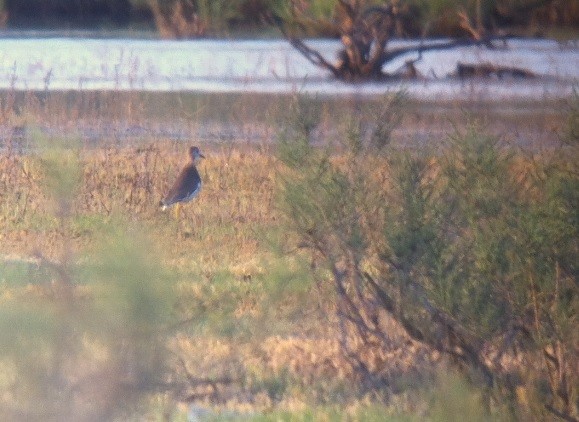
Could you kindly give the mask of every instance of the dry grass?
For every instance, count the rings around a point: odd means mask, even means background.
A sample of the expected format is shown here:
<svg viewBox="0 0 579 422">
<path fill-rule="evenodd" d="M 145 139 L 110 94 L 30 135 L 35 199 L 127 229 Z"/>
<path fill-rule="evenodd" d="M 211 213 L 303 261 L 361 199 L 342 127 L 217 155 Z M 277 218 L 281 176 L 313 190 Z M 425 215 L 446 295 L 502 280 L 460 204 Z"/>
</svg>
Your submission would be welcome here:
<svg viewBox="0 0 579 422">
<path fill-rule="evenodd" d="M 44 277 L 42 261 L 62 262 L 64 258 L 83 265 L 104 233 L 127 230 L 146 234 L 147 244 L 133 245 L 154 251 L 154 264 L 164 269 L 175 294 L 168 336 L 170 395 L 157 395 L 151 407 L 175 409 L 175 401 L 235 412 L 272 414 L 275 420 L 278 411 L 329 420 L 373 419 L 359 410 L 375 403 L 374 398 L 353 387 L 357 380 L 350 361 L 340 352 L 332 295 L 326 285 L 313 283 L 309 259 L 299 251 L 285 254 L 278 247 L 289 235 L 276 205 L 277 164 L 270 147 L 234 142 L 222 145 L 199 144 L 206 157 L 198 167 L 205 184 L 200 195 L 184 207 L 179 221 L 169 212 L 161 213 L 157 204 L 186 160 L 187 143 L 156 139 L 152 143 L 117 147 L 112 139 L 97 146 L 85 145 L 76 150 L 81 168 L 79 187 L 73 196 L 68 224 L 63 224 L 57 206 L 43 183 L 42 154 L 21 152 L 9 146 L 0 157 L 0 261 L 1 303 L 8 304 L 53 295 L 53 288 L 38 289 L 33 282 Z M 432 356 L 403 336 L 400 327 L 390 326 L 393 342 L 389 350 L 366 348 L 360 354 L 372 370 L 382 371 L 393 382 L 384 389 L 393 404 L 389 410 L 379 406 L 379 415 L 405 413 L 424 415 L 419 398 L 407 398 L 422 384 L 431 382 L 439 356 Z M 28 103 L 28 112 L 45 125 L 85 119 L 104 126 L 102 113 L 114 113 L 118 119 L 138 122 L 148 115 L 143 98 L 136 96 L 117 104 L 118 97 L 113 94 L 73 99 L 73 107 L 67 107 L 64 97 L 49 98 L 49 108 L 36 97 L 16 99 Z M 440 130 L 441 119 L 430 113 L 408 112 L 405 116 L 401 131 L 433 126 Z M 230 110 L 218 98 L 213 106 L 227 111 L 229 121 L 243 120 L 251 107 L 240 98 Z M 5 107 L 2 121 L 6 124 L 27 124 Z M 535 121 L 543 130 L 559 122 L 559 117 L 545 116 Z M 505 127 L 523 125 L 515 115 L 501 120 Z M 10 285 L 11 272 L 30 281 L 18 286 Z M 90 301 L 91 286 L 78 287 L 78 296 Z M 378 179 L 387 181 L 388 168 L 375 169 Z M 316 409 L 338 406 L 344 413 Z M 332 128 L 333 123 L 325 116 L 321 124 Z M 84 353 L 99 349 L 94 343 Z M 97 354 L 86 364 L 98 363 Z M 212 113 L 197 103 L 202 113 Z M 517 165 L 528 166 L 524 159 Z M 322 271 L 317 280 L 325 279 Z"/>
<path fill-rule="evenodd" d="M 186 146 L 168 142 L 145 147 L 88 149 L 81 151 L 82 179 L 81 186 L 73 204 L 78 225 L 94 216 L 109 217 L 115 215 L 146 224 L 152 229 L 179 228 L 175 234 L 181 238 L 193 235 L 211 243 L 213 236 L 220 237 L 226 231 L 240 242 L 237 253 L 242 253 L 244 248 L 251 248 L 254 242 L 251 238 L 252 228 L 267 226 L 275 223 L 276 215 L 273 202 L 274 162 L 270 155 L 234 149 L 222 149 L 206 150 L 207 158 L 199 167 L 204 182 L 203 193 L 192 203 L 185 206 L 182 221 L 173 221 L 172 214 L 160 212 L 158 205 L 160 200 L 186 160 Z M 0 188 L 5 199 L 0 219 L 6 225 L 5 236 L 17 240 L 18 236 L 10 235 L 19 230 L 29 230 L 38 226 L 45 231 L 50 231 L 51 223 L 46 211 L 50 204 L 50 200 L 42 189 L 39 159 L 32 155 L 18 155 L 10 152 L 0 158 L 0 163 L 5 170 L 0 177 Z"/>
<path fill-rule="evenodd" d="M 0 178 L 0 194 L 4 199 L 0 215 L 1 232 L 0 253 L 4 259 L 28 269 L 42 268 L 42 260 L 61 262 L 64 250 L 70 250 L 72 261 L 85 259 L 105 232 L 124 226 L 147 233 L 153 250 L 158 251 L 158 262 L 172 274 L 176 291 L 175 324 L 170 336 L 171 376 L 175 382 L 174 399 L 238 411 L 303 410 L 316 403 L 357 402 L 356 393 L 348 386 L 354 378 L 352 366 L 341 354 L 334 330 L 333 304 L 321 290 L 317 292 L 310 287 L 307 260 L 298 254 L 290 256 L 277 253 L 276 246 L 286 233 L 275 203 L 276 162 L 272 154 L 259 148 L 235 147 L 201 147 L 206 157 L 198 166 L 204 182 L 202 193 L 182 210 L 181 219 L 177 222 L 172 213 L 161 212 L 158 207 L 159 200 L 185 161 L 187 145 L 167 141 L 134 148 L 83 148 L 79 153 L 81 180 L 72 204 L 71 224 L 63 225 L 43 184 L 42 159 L 34 154 L 22 155 L 10 152 L 0 157 L 0 166 L 5 169 Z M 368 360 L 398 375 L 417 371 L 412 359 L 416 352 L 408 353 L 400 344 L 391 351 L 367 350 Z M 32 295 L 47 295 L 30 284 L 17 288 L 5 289 L 3 298 L 9 302 Z M 90 298 L 90 287 L 82 287 L 83 295 Z"/>
<path fill-rule="evenodd" d="M 177 325 L 170 341 L 172 376 L 179 387 L 173 391 L 175 399 L 238 412 L 266 412 L 276 409 L 300 411 L 316 404 L 340 401 L 355 403 L 360 398 L 348 386 L 357 378 L 353 368 L 340 350 L 331 301 L 324 301 L 328 292 L 312 290 L 300 279 L 295 287 L 277 286 L 294 273 L 307 279 L 307 262 L 276 254 L 273 247 L 285 230 L 275 204 L 276 162 L 271 153 L 257 148 L 201 146 L 206 158 L 198 167 L 204 181 L 202 193 L 184 209 L 178 222 L 171 213 L 162 213 L 158 207 L 159 200 L 185 161 L 187 146 L 169 141 L 141 147 L 84 149 L 80 151 L 82 175 L 79 189 L 73 203 L 72 224 L 64 228 L 49 211 L 53 205 L 43 189 L 38 156 L 7 154 L 0 158 L 0 165 L 5 169 L 0 179 L 2 238 L 0 253 L 22 261 L 40 255 L 46 259 L 58 260 L 66 246 L 80 257 L 94 243 L 104 226 L 122 221 L 140 231 L 146 231 L 153 243 L 151 247 L 160 252 L 159 261 L 175 275 L 178 300 L 175 304 Z M 358 352 L 372 371 L 381 372 L 392 380 L 389 391 L 395 394 L 432 377 L 434 364 L 439 358 L 412 344 L 402 334 L 402 330 L 393 324 L 389 330 L 394 340 L 390 350 L 368 348 Z M 22 290 L 10 290 L 10 300 L 43 293 L 28 285 Z"/>
</svg>

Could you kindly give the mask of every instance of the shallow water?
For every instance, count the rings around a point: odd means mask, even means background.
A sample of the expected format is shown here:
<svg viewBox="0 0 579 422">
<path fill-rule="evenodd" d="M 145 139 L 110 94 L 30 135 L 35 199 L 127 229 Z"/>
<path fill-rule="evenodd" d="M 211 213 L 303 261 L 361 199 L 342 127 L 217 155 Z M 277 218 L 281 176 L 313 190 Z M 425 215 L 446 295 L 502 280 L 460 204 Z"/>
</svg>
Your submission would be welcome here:
<svg viewBox="0 0 579 422">
<path fill-rule="evenodd" d="M 489 126 L 497 136 L 506 137 L 521 145 L 533 145 L 556 142 L 556 135 L 543 128 L 532 126 L 534 118 L 552 113 L 559 100 L 571 97 L 579 79 L 579 42 L 559 43 L 547 40 L 510 40 L 501 48 L 492 50 L 476 47 L 426 53 L 415 65 L 421 76 L 418 80 L 348 84 L 330 79 L 326 71 L 311 64 L 284 40 L 205 40 L 179 41 L 46 37 L 0 38 L 0 88 L 6 95 L 16 92 L 23 96 L 30 91 L 35 102 L 43 103 L 49 96 L 61 98 L 59 107 L 66 110 L 61 117 L 52 117 L 60 112 L 50 104 L 44 107 L 44 115 L 33 117 L 33 126 L 48 137 L 69 137 L 80 139 L 86 145 L 113 143 L 121 145 L 162 139 L 218 143 L 242 142 L 254 144 L 271 142 L 280 130 L 275 121 L 264 121 L 263 116 L 268 116 L 277 97 L 298 92 L 315 94 L 318 99 L 332 102 L 331 113 L 335 114 L 342 103 L 376 99 L 385 94 L 403 91 L 408 98 L 422 104 L 408 110 L 418 118 L 408 119 L 394 134 L 403 145 L 421 145 L 439 142 L 452 130 L 449 113 L 454 115 L 454 122 L 463 110 L 474 116 L 484 114 L 489 121 L 498 122 Z M 524 68 L 537 74 L 533 79 L 497 78 L 461 80 L 452 75 L 458 63 L 489 63 Z M 17 117 L 0 122 L 0 142 L 25 150 L 32 136 L 26 114 L 32 112 L 23 103 L 15 108 Z M 309 44 L 331 60 L 341 46 L 337 40 L 309 40 Z M 76 118 L 72 112 L 88 103 L 99 109 L 89 118 Z M 393 73 L 413 56 L 409 54 L 389 63 L 384 70 Z M 107 92 L 119 93 L 119 105 L 109 112 L 110 100 L 101 101 Z M 152 108 L 138 116 L 115 114 L 124 108 Z M 333 139 L 336 128 L 319 129 L 318 139 Z M 419 44 L 417 41 L 392 41 L 390 48 Z M 243 109 L 231 111 L 233 103 L 243 103 Z M 134 93 L 142 98 L 135 104 L 130 97 Z M 432 115 L 431 123 L 424 123 L 423 115 Z M 520 115 L 521 119 L 513 124 L 512 116 Z M 186 96 L 196 98 L 183 105 Z M 472 104 L 483 104 L 481 111 Z M 511 120 L 500 123 L 506 115 Z M 179 97 L 179 102 L 166 100 Z M 288 107 L 286 99 L 281 107 Z M 253 97 L 260 97 L 256 104 Z"/>
<path fill-rule="evenodd" d="M 460 100 L 502 101 L 506 99 L 542 100 L 569 96 L 579 78 L 579 45 L 577 41 L 563 44 L 548 40 L 508 40 L 504 47 L 492 50 L 479 47 L 464 47 L 453 50 L 424 53 L 415 66 L 422 76 L 419 80 L 357 84 L 353 85 L 332 80 L 326 71 L 311 64 L 284 40 L 202 40 L 180 41 L 116 39 L 44 38 L 0 38 L 0 89 L 35 90 L 122 90 L 212 92 L 217 93 L 251 92 L 270 93 L 305 92 L 331 96 L 352 95 L 370 96 L 403 90 L 412 98 L 429 101 Z M 535 73 L 538 77 L 530 80 L 509 78 L 462 81 L 452 76 L 458 62 L 467 63 L 491 62 L 497 65 L 521 67 Z M 307 43 L 317 49 L 329 60 L 333 60 L 341 45 L 337 40 L 312 40 Z M 384 71 L 395 72 L 406 60 L 416 58 L 410 53 L 386 65 Z M 418 41 L 393 41 L 389 46 L 418 45 Z"/>
</svg>

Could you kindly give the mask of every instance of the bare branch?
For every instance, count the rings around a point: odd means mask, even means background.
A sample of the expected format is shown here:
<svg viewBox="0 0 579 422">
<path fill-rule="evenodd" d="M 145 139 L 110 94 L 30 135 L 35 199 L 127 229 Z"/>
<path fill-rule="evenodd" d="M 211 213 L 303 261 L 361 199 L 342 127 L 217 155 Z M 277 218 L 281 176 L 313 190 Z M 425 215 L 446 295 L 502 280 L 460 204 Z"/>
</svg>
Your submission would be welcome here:
<svg viewBox="0 0 579 422">
<path fill-rule="evenodd" d="M 459 26 L 467 32 L 475 40 L 480 41 L 483 37 L 483 32 L 482 28 L 476 28 L 472 25 L 469 17 L 465 10 L 458 11 L 459 22 Z"/>
<path fill-rule="evenodd" d="M 494 378 L 492 372 L 484 362 L 476 351 L 481 349 L 478 341 L 454 320 L 444 312 L 433 305 L 428 299 L 421 286 L 417 283 L 411 280 L 409 282 L 415 300 L 419 301 L 423 309 L 427 312 L 430 317 L 432 322 L 440 325 L 447 332 L 447 339 L 458 347 L 461 353 L 458 353 L 450 348 L 435 340 L 430 340 L 425 337 L 418 328 L 404 317 L 402 309 L 397 307 L 395 303 L 370 275 L 366 274 L 366 278 L 369 283 L 374 289 L 377 295 L 383 300 L 384 308 L 390 312 L 402 325 L 410 336 L 419 341 L 424 342 L 437 349 L 446 353 L 450 353 L 464 362 L 469 364 L 478 370 L 484 377 L 487 385 L 492 386 Z"/>
<path fill-rule="evenodd" d="M 334 65 L 329 62 L 317 51 L 307 46 L 301 39 L 294 37 L 288 37 L 286 34 L 286 37 L 292 46 L 298 51 L 309 61 L 313 64 L 320 67 L 324 68 L 330 71 L 335 77 L 340 78 L 340 72 L 338 68 Z"/>
</svg>

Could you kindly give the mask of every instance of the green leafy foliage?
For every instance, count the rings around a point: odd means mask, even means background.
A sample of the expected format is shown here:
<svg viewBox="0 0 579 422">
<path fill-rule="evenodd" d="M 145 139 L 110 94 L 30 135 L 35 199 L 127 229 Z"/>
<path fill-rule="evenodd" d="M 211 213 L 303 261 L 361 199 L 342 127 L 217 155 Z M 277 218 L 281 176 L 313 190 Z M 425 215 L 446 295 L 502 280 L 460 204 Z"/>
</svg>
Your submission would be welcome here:
<svg viewBox="0 0 579 422">
<path fill-rule="evenodd" d="M 440 196 L 445 200 L 441 203 L 439 235 L 445 238 L 445 250 L 443 254 L 452 260 L 452 266 L 443 261 L 446 270 L 437 281 L 442 285 L 453 281 L 445 287 L 446 299 L 453 299 L 441 303 L 444 309 L 481 335 L 494 333 L 505 324 L 505 312 L 509 311 L 500 290 L 505 288 L 510 278 L 510 260 L 515 247 L 510 229 L 519 210 L 516 203 L 517 187 L 508 174 L 511 158 L 509 154 L 500 151 L 496 140 L 480 135 L 471 129 L 453 141 L 444 166 L 444 187 Z"/>
<path fill-rule="evenodd" d="M 481 19 L 488 29 L 497 26 L 525 26 L 531 29 L 538 24 L 555 27 L 569 27 L 571 32 L 564 36 L 573 40 L 579 12 L 575 1 L 496 0 L 406 0 L 394 2 L 403 12 L 399 27 L 400 35 L 417 37 L 426 34 L 433 36 L 457 36 L 457 11 L 465 10 L 472 19 Z M 38 27 L 60 29 L 64 27 L 76 27 L 90 29 L 153 29 L 155 25 L 155 0 L 52 0 L 0 0 L 0 11 L 3 16 L 3 23 L 9 27 Z M 337 35 L 331 28 L 331 22 L 336 19 L 337 0 L 238 0 L 232 1 L 180 0 L 183 7 L 194 10 L 202 20 L 207 32 L 212 35 L 227 36 L 236 30 L 258 29 L 258 36 L 268 32 L 263 17 L 272 14 L 288 21 L 295 19 L 308 34 L 331 36 Z M 178 0 L 157 1 L 164 13 L 171 14 Z M 384 0 L 360 1 L 368 6 L 385 4 Z M 199 36 L 199 33 L 191 32 L 189 36 Z M 162 28 L 156 27 L 162 33 Z"/>
<path fill-rule="evenodd" d="M 377 143 L 352 142 L 360 132 L 347 130 L 342 145 L 354 145 L 345 158 L 311 146 L 303 136 L 290 141 L 283 139 L 279 146 L 279 157 L 285 168 L 281 185 L 281 207 L 298 237 L 328 268 L 336 294 L 338 316 L 344 329 L 344 347 L 361 368 L 367 368 L 364 356 L 348 349 L 353 331 L 364 342 L 388 349 L 391 339 L 378 317 L 383 311 L 402 326 L 409 337 L 452 358 L 477 387 L 491 392 L 494 402 L 509 401 L 520 388 L 535 392 L 546 409 L 568 415 L 576 414 L 576 378 L 571 368 L 577 364 L 577 334 L 569 330 L 575 325 L 577 316 L 578 206 L 576 144 L 566 146 L 549 159 L 542 156 L 529 158 L 483 134 L 474 126 L 454 136 L 442 152 L 404 152 L 375 148 Z M 521 359 L 532 360 L 535 368 L 530 376 L 528 366 L 511 363 Z M 507 368 L 514 366 L 522 380 L 514 384 Z"/>
</svg>

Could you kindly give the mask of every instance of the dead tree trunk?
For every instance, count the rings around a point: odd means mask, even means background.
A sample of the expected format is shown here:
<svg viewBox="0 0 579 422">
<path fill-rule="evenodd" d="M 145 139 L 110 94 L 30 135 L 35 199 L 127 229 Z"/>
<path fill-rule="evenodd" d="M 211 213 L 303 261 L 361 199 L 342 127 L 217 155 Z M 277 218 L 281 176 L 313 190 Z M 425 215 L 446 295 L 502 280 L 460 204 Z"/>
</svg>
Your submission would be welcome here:
<svg viewBox="0 0 579 422">
<path fill-rule="evenodd" d="M 363 10 L 357 9 L 345 1 L 339 1 L 343 17 L 340 27 L 341 31 L 341 41 L 344 46 L 340 59 L 336 66 L 339 72 L 345 79 L 368 78 L 378 78 L 382 76 L 383 55 L 387 44 L 395 29 L 395 20 L 394 11 L 391 6 L 381 7 L 373 7 Z"/>
<path fill-rule="evenodd" d="M 337 0 L 334 18 L 330 21 L 317 21 L 311 18 L 305 19 L 303 8 L 299 8 L 292 0 L 291 17 L 286 19 L 269 15 L 270 22 L 277 26 L 291 45 L 313 64 L 327 70 L 337 79 L 353 82 L 368 80 L 378 80 L 415 74 L 415 71 L 392 75 L 385 74 L 382 67 L 388 62 L 405 54 L 414 53 L 420 54 L 426 51 L 449 49 L 469 45 L 483 45 L 493 49 L 492 41 L 499 39 L 482 35 L 480 31 L 474 31 L 472 27 L 464 28 L 470 38 L 450 41 L 446 43 L 424 43 L 419 46 L 388 50 L 388 44 L 396 29 L 397 21 L 403 17 L 400 9 L 387 3 L 382 6 L 365 6 L 364 0 Z M 302 22 L 330 29 L 332 33 L 338 34 L 343 45 L 335 61 L 326 58 L 316 50 L 308 46 L 304 40 L 297 34 L 306 25 Z M 466 26 L 469 18 L 462 11 L 461 17 Z"/>
<path fill-rule="evenodd" d="M 383 77 L 382 68 L 386 46 L 395 29 L 395 11 L 393 7 L 388 5 L 382 6 L 362 7 L 362 2 L 358 0 L 349 1 L 345 0 L 338 0 L 336 7 L 336 17 L 333 22 L 315 23 L 327 27 L 331 27 L 330 31 L 339 35 L 344 48 L 340 52 L 337 62 L 328 61 L 318 52 L 307 46 L 303 40 L 294 34 L 296 32 L 292 25 L 301 20 L 297 15 L 304 12 L 298 12 L 296 7 L 292 8 L 292 22 L 275 17 L 271 18 L 271 22 L 275 23 L 289 42 L 295 48 L 311 62 L 330 71 L 337 79 L 348 80 L 378 79 Z"/>
</svg>

